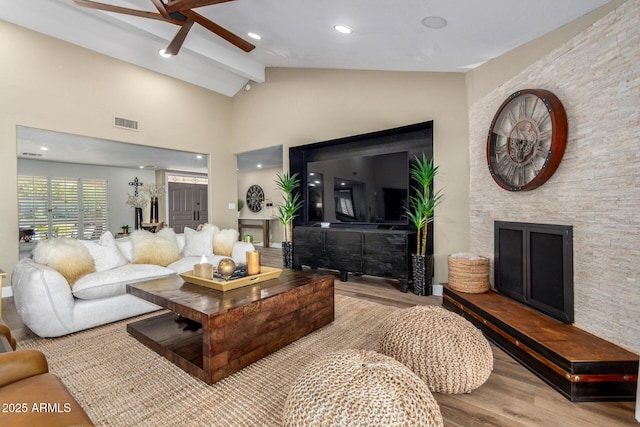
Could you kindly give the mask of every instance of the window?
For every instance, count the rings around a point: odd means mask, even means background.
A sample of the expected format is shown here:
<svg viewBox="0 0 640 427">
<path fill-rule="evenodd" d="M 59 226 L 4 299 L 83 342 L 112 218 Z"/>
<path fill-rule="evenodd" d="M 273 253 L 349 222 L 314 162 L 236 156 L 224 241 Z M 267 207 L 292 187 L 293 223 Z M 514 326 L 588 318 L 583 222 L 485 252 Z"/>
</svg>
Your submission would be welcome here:
<svg viewBox="0 0 640 427">
<path fill-rule="evenodd" d="M 334 191 L 335 205 L 335 210 L 337 218 L 340 219 L 340 215 L 347 217 L 350 219 L 355 219 L 353 204 L 353 195 L 351 189 L 340 189 Z"/>
<path fill-rule="evenodd" d="M 107 180 L 47 177 L 20 175 L 18 179 L 18 192 L 20 236 L 29 235 L 28 239 L 36 240 L 59 236 L 70 237 L 80 237 L 86 239 L 98 239 L 103 232 L 108 229 Z"/>
</svg>

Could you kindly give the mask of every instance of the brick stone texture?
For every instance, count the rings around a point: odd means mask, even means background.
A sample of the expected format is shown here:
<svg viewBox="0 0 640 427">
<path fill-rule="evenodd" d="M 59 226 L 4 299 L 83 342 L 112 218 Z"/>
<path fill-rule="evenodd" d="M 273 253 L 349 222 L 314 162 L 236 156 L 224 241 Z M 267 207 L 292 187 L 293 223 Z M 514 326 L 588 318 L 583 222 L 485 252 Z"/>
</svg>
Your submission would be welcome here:
<svg viewBox="0 0 640 427">
<path fill-rule="evenodd" d="M 494 259 L 493 220 L 500 220 L 569 225 L 573 226 L 575 325 L 585 330 L 634 352 L 640 353 L 640 33 L 640 0 L 630 0 L 472 105 L 470 109 L 470 248 L 472 252 Z M 552 91 L 563 103 L 568 119 L 568 143 L 562 162 L 554 175 L 542 186 L 529 192 L 509 192 L 497 186 L 488 172 L 485 149 L 489 125 L 497 109 L 510 94 L 524 88 L 540 88 Z"/>
</svg>

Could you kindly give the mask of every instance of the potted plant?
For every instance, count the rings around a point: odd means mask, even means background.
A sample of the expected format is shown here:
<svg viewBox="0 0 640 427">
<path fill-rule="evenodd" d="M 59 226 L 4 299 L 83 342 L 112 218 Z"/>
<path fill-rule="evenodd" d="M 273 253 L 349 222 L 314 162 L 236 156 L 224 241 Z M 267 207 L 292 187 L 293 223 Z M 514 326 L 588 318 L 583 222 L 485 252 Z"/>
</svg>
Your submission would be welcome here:
<svg viewBox="0 0 640 427">
<path fill-rule="evenodd" d="M 129 234 L 129 225 L 125 225 L 121 227 L 122 231 L 122 234 Z"/>
<path fill-rule="evenodd" d="M 238 216 L 240 216 L 240 213 L 243 208 L 245 204 L 243 200 L 239 198 L 238 197 L 237 204 L 237 208 Z"/>
<path fill-rule="evenodd" d="M 439 191 L 434 193 L 432 186 L 434 179 L 438 172 L 439 166 L 435 166 L 433 160 L 429 161 L 423 152 L 422 158 L 415 156 L 415 161 L 410 168 L 410 177 L 418 185 L 412 186 L 416 194 L 410 197 L 410 204 L 406 211 L 407 216 L 417 230 L 416 251 L 412 256 L 413 278 L 413 292 L 417 295 L 432 295 L 433 254 L 427 254 L 428 224 L 432 222 L 435 208 L 440 202 L 442 195 Z"/>
<path fill-rule="evenodd" d="M 293 226 L 293 219 L 297 216 L 297 212 L 302 206 L 299 193 L 294 194 L 294 190 L 301 184 L 297 172 L 292 175 L 285 173 L 282 175 L 278 174 L 276 181 L 277 188 L 282 191 L 283 203 L 277 207 L 278 211 L 277 217 L 283 225 L 284 233 L 284 239 L 282 244 L 283 260 L 283 266 L 286 268 L 293 268 L 293 244 L 292 240 Z"/>
</svg>

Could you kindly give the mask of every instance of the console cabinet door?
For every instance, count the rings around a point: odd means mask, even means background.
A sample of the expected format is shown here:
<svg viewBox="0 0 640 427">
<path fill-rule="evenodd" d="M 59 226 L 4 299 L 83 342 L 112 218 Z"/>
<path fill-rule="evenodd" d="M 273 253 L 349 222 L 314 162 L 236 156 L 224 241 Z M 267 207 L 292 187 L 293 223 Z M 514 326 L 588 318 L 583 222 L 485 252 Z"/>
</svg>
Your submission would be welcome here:
<svg viewBox="0 0 640 427">
<path fill-rule="evenodd" d="M 319 229 L 296 227 L 293 232 L 294 236 L 294 265 L 297 267 L 304 265 L 311 267 L 326 267 L 329 261 L 323 251 L 324 241 L 323 232 Z"/>
<path fill-rule="evenodd" d="M 298 267 L 304 265 L 312 267 L 322 267 L 345 271 L 360 272 L 362 268 L 361 255 L 362 250 L 361 243 L 361 233 L 357 232 L 342 231 L 338 232 L 311 228 L 298 227 L 294 229 L 294 265 Z"/>
<path fill-rule="evenodd" d="M 409 263 L 408 256 L 409 250 L 408 245 L 409 235 L 404 233 L 363 233 L 363 273 L 368 275 L 399 278 L 408 278 L 408 267 Z"/>
<path fill-rule="evenodd" d="M 326 266 L 340 271 L 357 272 L 362 272 L 362 234 L 357 231 L 328 231 L 324 233 L 324 250 L 325 256 L 329 259 L 330 264 Z"/>
</svg>

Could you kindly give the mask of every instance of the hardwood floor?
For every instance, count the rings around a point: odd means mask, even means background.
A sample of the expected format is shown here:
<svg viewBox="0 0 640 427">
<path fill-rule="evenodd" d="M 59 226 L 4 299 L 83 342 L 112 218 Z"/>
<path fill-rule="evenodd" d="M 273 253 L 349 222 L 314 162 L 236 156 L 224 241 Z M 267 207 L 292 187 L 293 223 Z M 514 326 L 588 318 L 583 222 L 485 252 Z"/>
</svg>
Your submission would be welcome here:
<svg viewBox="0 0 640 427">
<path fill-rule="evenodd" d="M 637 426 L 634 402 L 596 402 L 574 403 L 570 402 L 536 376 L 520 365 L 504 352 L 492 344 L 494 359 L 494 369 L 488 381 L 482 386 L 471 393 L 461 395 L 433 394 L 438 402 L 447 427 L 500 426 L 573 426 L 577 427 L 628 426 Z M 357 277 L 350 274 L 348 282 L 340 282 L 338 272 L 324 271 L 335 277 L 335 293 L 402 308 L 418 305 L 442 305 L 442 298 L 434 296 L 424 297 L 399 292 L 397 281 L 366 276 Z M 31 332 L 23 325 L 18 316 L 12 298 L 4 298 L 3 303 L 3 318 L 20 339 L 31 336 Z M 272 248 L 265 249 L 259 247 L 262 265 L 282 267 L 281 250 Z"/>
</svg>

